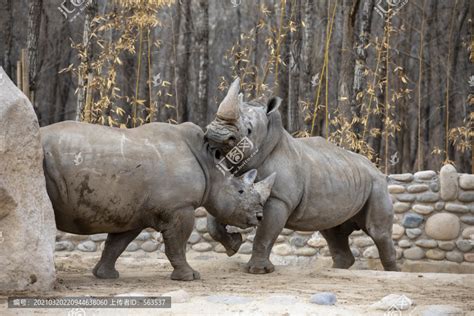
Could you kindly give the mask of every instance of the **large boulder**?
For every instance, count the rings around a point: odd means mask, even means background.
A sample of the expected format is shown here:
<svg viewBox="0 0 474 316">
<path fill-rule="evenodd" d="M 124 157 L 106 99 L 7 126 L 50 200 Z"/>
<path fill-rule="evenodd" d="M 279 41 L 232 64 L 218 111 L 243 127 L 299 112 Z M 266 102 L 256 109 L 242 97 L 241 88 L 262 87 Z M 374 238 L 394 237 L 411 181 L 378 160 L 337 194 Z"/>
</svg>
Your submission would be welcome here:
<svg viewBox="0 0 474 316">
<path fill-rule="evenodd" d="M 53 209 L 46 190 L 43 168 L 43 153 L 40 138 L 38 122 L 31 103 L 7 76 L 0 66 L 0 124 L 0 292 L 4 292 L 27 290 L 48 290 L 53 286 L 55 279 L 54 255 L 56 228 Z"/>
</svg>

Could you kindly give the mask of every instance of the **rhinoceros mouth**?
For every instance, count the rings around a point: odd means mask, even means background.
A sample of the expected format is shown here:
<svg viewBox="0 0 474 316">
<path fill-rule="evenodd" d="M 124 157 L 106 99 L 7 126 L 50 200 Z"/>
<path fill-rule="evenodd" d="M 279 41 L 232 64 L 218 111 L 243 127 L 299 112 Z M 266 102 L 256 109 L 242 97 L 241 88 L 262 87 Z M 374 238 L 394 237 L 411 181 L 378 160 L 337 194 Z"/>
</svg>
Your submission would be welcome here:
<svg viewBox="0 0 474 316">
<path fill-rule="evenodd" d="M 235 147 L 237 143 L 237 139 L 233 136 L 229 136 L 226 140 L 221 139 L 217 139 L 209 137 L 206 138 L 206 140 L 209 145 L 210 150 L 214 153 L 214 152 L 219 151 L 220 155 L 224 156 L 224 155 Z"/>
<path fill-rule="evenodd" d="M 230 151 L 237 143 L 237 139 L 236 135 L 240 134 L 237 126 L 226 124 L 228 123 L 217 120 L 214 120 L 207 126 L 205 134 L 205 140 L 213 146 L 216 147 L 224 147 L 228 146 Z"/>
</svg>

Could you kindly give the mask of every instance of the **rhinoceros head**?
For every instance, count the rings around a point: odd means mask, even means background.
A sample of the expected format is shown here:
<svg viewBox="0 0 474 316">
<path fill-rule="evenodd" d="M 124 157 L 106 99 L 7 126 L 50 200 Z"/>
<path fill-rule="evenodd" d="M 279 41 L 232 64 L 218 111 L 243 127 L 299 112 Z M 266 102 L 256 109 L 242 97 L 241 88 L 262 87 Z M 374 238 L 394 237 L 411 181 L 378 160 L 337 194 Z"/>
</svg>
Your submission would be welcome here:
<svg viewBox="0 0 474 316">
<path fill-rule="evenodd" d="M 254 183 L 257 176 L 257 170 L 253 169 L 238 177 L 230 176 L 225 178 L 225 182 L 217 191 L 215 198 L 215 207 L 219 212 L 218 217 L 221 222 L 242 228 L 246 228 L 258 225 L 259 221 L 263 218 L 263 206 L 270 195 L 272 187 L 275 181 L 276 173 L 272 174 L 260 182 Z"/>
<path fill-rule="evenodd" d="M 281 119 L 278 110 L 282 100 L 278 97 L 272 97 L 265 104 L 257 101 L 244 102 L 242 96 L 239 92 L 240 81 L 237 78 L 230 87 L 226 96 L 220 105 L 216 114 L 216 118 L 207 126 L 205 137 L 214 153 L 216 159 L 221 159 L 228 153 L 241 143 L 244 138 L 250 139 L 253 147 L 260 148 L 269 142 L 269 126 L 273 121 L 277 124 L 281 125 Z M 252 151 L 244 151 L 245 157 L 243 158 L 248 158 L 252 153 Z"/>
</svg>

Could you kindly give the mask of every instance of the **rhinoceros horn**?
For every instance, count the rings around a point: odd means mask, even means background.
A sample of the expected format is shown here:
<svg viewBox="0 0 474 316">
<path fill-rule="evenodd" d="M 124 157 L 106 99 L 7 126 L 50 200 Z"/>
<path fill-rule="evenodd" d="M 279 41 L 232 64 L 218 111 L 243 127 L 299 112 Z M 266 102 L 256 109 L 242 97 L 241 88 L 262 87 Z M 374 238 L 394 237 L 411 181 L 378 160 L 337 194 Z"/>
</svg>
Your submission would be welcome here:
<svg viewBox="0 0 474 316">
<path fill-rule="evenodd" d="M 239 100 L 240 80 L 238 77 L 231 85 L 226 96 L 219 106 L 216 116 L 220 119 L 225 121 L 232 122 L 238 121 L 239 117 Z"/>
<path fill-rule="evenodd" d="M 256 190 L 259 194 L 261 203 L 264 204 L 270 195 L 276 176 L 276 171 L 269 176 L 263 180 L 259 182 L 254 184 L 255 191 Z"/>
</svg>

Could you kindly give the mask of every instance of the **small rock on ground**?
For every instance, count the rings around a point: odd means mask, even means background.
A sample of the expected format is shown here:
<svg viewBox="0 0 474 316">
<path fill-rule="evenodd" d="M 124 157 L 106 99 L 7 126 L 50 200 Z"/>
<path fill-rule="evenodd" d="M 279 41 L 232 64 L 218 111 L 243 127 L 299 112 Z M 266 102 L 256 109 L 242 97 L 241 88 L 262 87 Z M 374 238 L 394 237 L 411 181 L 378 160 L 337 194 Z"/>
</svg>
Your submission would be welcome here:
<svg viewBox="0 0 474 316">
<path fill-rule="evenodd" d="M 413 301 L 406 296 L 404 295 L 393 294 L 389 294 L 377 302 L 371 305 L 371 308 L 375 308 L 374 309 L 387 311 L 390 309 L 401 311 L 407 310 L 413 305 Z"/>
<path fill-rule="evenodd" d="M 328 292 L 320 292 L 322 293 L 318 293 L 311 296 L 310 301 L 312 303 L 320 305 L 335 305 L 335 304 L 337 301 L 336 295 L 334 293 Z"/>
</svg>

